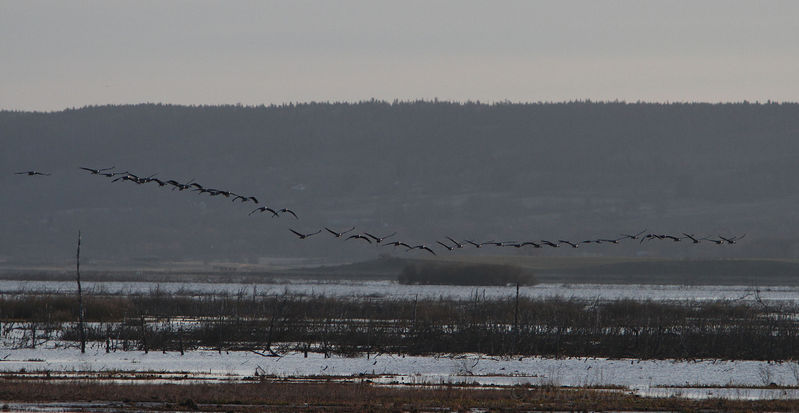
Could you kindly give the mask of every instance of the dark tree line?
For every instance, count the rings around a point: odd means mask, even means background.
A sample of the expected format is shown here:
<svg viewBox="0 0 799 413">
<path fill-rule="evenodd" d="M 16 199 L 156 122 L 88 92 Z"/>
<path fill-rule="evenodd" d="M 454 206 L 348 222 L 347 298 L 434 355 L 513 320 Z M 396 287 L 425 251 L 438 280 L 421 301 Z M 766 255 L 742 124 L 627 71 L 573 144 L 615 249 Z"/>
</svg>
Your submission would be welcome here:
<svg viewBox="0 0 799 413">
<path fill-rule="evenodd" d="M 358 255 L 362 251 L 327 245 L 298 246 L 282 237 L 264 237 L 271 223 L 254 223 L 213 200 L 170 196 L 152 188 L 131 188 L 90 179 L 78 173 L 77 166 L 116 167 L 188 180 L 194 178 L 210 185 L 261 195 L 266 202 L 296 206 L 311 223 L 357 225 L 365 230 L 389 227 L 409 237 L 432 242 L 442 234 L 497 238 L 532 232 L 567 237 L 656 226 L 665 231 L 762 231 L 741 254 L 784 257 L 796 254 L 793 236 L 781 224 L 791 217 L 793 194 L 798 194 L 799 104 L 663 104 L 604 102 L 501 104 L 372 101 L 357 103 L 314 103 L 269 107 L 138 105 L 88 107 L 49 113 L 0 112 L 1 164 L 12 170 L 45 169 L 55 174 L 34 183 L 3 172 L 0 181 L 5 196 L 0 198 L 0 231 L 0 252 L 7 257 L 57 256 L 71 233 L 79 226 L 97 242 L 92 251 L 117 258 L 161 259 L 210 257 L 247 260 L 272 253 L 306 255 Z M 687 254 L 682 249 L 662 254 Z"/>
</svg>

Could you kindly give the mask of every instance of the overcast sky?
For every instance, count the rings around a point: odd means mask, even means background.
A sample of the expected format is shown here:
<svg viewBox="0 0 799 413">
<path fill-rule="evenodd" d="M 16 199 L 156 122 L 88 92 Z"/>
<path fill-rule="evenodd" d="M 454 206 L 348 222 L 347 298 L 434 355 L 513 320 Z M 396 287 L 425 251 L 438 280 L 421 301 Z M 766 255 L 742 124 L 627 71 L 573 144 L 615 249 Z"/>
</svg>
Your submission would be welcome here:
<svg viewBox="0 0 799 413">
<path fill-rule="evenodd" d="M 558 101 L 578 99 L 644 101 L 799 101 L 799 1 L 562 1 L 374 1 L 108 1 L 62 1 L 0 0 L 0 109 L 52 110 L 98 104 L 156 102 L 190 104 L 241 103 L 247 105 L 310 101 L 404 100 L 425 99 L 499 101 Z"/>
</svg>

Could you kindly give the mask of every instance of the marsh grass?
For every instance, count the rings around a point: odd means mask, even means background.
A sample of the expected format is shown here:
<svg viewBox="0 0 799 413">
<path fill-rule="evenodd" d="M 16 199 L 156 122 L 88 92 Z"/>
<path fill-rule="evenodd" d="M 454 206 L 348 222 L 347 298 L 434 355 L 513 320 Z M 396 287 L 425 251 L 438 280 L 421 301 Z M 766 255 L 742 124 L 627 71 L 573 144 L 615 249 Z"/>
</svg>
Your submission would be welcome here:
<svg viewBox="0 0 799 413">
<path fill-rule="evenodd" d="M 791 400 L 770 400 L 748 401 L 714 399 L 704 400 L 691 400 L 674 397 L 666 398 L 639 397 L 622 392 L 590 389 L 563 388 L 555 386 L 526 387 L 520 386 L 500 389 L 462 386 L 376 386 L 365 381 L 352 383 L 329 382 L 297 383 L 274 381 L 240 384 L 111 384 L 87 382 L 14 381 L 10 379 L 0 387 L 0 398 L 4 403 L 21 402 L 123 402 L 115 405 L 115 409 L 132 411 L 143 408 L 161 410 L 292 411 L 409 411 L 482 409 L 495 410 L 578 410 L 604 411 L 608 410 L 711 411 L 793 411 L 799 408 L 799 402 Z"/>
<path fill-rule="evenodd" d="M 421 299 L 340 298 L 324 296 L 254 295 L 243 292 L 219 296 L 177 297 L 158 291 L 134 296 L 86 296 L 87 339 L 107 343 L 110 350 L 135 349 L 173 351 L 196 348 L 263 350 L 279 344 L 285 350 L 356 355 L 364 353 L 425 354 L 475 352 L 496 355 L 584 356 L 651 359 L 669 358 L 680 359 L 711 358 L 724 359 L 779 360 L 799 359 L 799 333 L 795 307 L 775 308 L 732 301 L 674 303 L 626 300 L 595 302 L 556 298 L 542 299 L 519 298 L 517 311 L 515 297 L 484 299 L 477 290 L 469 300 Z M 50 339 L 58 329 L 62 340 L 78 340 L 76 299 L 70 295 L 0 296 L 0 334 L 9 334 L 13 328 L 43 331 L 46 327 Z"/>
</svg>

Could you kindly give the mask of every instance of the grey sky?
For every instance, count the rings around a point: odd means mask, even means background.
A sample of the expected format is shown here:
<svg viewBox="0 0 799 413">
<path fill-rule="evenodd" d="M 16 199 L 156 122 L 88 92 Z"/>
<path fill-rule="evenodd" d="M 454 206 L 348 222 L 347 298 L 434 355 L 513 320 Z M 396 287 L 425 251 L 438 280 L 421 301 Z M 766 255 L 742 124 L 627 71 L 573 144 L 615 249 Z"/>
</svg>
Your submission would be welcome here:
<svg viewBox="0 0 799 413">
<path fill-rule="evenodd" d="M 256 1 L 73 1 L 0 1 L 0 109 L 53 110 L 92 104 L 154 102 L 194 104 L 242 103 L 263 104 L 316 100 L 418 99 L 542 101 L 571 99 L 673 101 L 799 100 L 799 2 L 791 1 L 504 1 Z"/>
</svg>

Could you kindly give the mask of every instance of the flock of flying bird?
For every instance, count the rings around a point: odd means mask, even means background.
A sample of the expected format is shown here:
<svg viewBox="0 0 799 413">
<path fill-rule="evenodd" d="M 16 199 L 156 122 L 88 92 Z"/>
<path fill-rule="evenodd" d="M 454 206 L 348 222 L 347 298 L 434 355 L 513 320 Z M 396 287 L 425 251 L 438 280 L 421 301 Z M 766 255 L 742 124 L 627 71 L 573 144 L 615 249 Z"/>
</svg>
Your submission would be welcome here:
<svg viewBox="0 0 799 413">
<path fill-rule="evenodd" d="M 167 180 L 156 178 L 154 174 L 143 178 L 128 171 L 122 172 L 109 172 L 116 168 L 113 167 L 98 169 L 83 167 L 79 168 L 92 174 L 112 178 L 112 182 L 125 181 L 132 182 L 139 185 L 149 183 L 154 183 L 161 187 L 169 187 L 173 190 L 182 191 L 187 190 L 195 192 L 201 195 L 206 194 L 212 197 L 219 196 L 230 199 L 234 202 L 239 201 L 242 203 L 251 202 L 257 205 L 261 203 L 257 197 L 238 194 L 227 190 L 217 189 L 206 187 L 192 180 L 186 183 L 181 183 L 173 179 Z M 267 211 L 271 213 L 273 217 L 278 217 L 284 213 L 292 215 L 295 219 L 299 218 L 293 210 L 286 208 L 274 209 L 264 205 L 256 208 L 251 211 L 249 215 Z M 37 174 L 44 175 L 30 170 L 29 175 Z"/>
<path fill-rule="evenodd" d="M 383 242 L 397 234 L 396 232 L 381 237 L 368 232 L 352 233 L 356 229 L 354 226 L 344 231 L 337 231 L 326 226 L 312 232 L 305 233 L 289 228 L 289 231 L 300 239 L 304 240 L 326 231 L 336 238 L 380 246 L 402 247 L 407 251 L 419 250 L 434 255 L 439 247 L 451 251 L 468 247 L 479 248 L 487 246 L 521 248 L 525 247 L 540 248 L 548 247 L 553 248 L 564 246 L 575 248 L 585 244 L 618 244 L 623 241 L 634 240 L 643 243 L 656 240 L 678 242 L 685 241 L 694 244 L 709 242 L 717 245 L 734 244 L 744 238 L 746 234 L 726 237 L 719 235 L 715 238 L 686 233 L 677 235 L 669 234 L 647 233 L 646 229 L 634 234 L 621 234 L 617 237 L 589 239 L 577 242 L 568 240 L 502 241 L 478 241 L 467 239 L 459 241 L 449 236 L 435 242 L 438 246 L 419 244 L 415 245 L 401 241 Z M 283 214 L 290 214 L 295 220 L 300 218 L 294 211 L 288 208 L 275 209 L 262 204 L 257 197 L 204 186 L 192 180 L 183 184 L 173 179 L 163 180 L 153 176 L 141 177 L 130 172 L 113 172 L 115 167 L 97 169 L 85 167 L 79 167 L 91 174 L 111 178 L 113 182 L 131 182 L 139 185 L 153 183 L 161 187 L 169 187 L 173 190 L 196 192 L 201 195 L 206 194 L 212 197 L 220 196 L 229 199 L 234 203 L 238 201 L 242 203 L 251 202 L 255 205 L 261 205 L 250 211 L 249 215 L 266 212 L 270 213 L 272 217 L 279 217 Z M 14 174 L 33 176 L 39 175 L 50 176 L 51 174 L 33 170 L 18 172 Z"/>
<path fill-rule="evenodd" d="M 670 240 L 676 242 L 687 240 L 695 245 L 705 240 L 719 245 L 726 244 L 735 244 L 746 235 L 728 237 L 718 236 L 718 239 L 707 237 L 700 237 L 693 234 L 683 233 L 679 236 L 664 234 L 648 233 L 644 230 L 636 234 L 622 234 L 617 238 L 608 238 L 590 239 L 579 242 L 564 240 L 552 241 L 548 240 L 528 241 L 490 241 L 480 242 L 468 239 L 460 241 L 446 235 L 446 243 L 437 239 L 436 244 L 448 251 L 469 247 L 480 248 L 487 246 L 521 248 L 527 246 L 534 248 L 541 248 L 546 247 L 557 248 L 565 245 L 572 248 L 577 248 L 583 244 L 618 244 L 625 239 L 636 240 L 642 243 L 652 240 Z M 437 255 L 433 248 L 424 244 L 412 245 L 402 241 L 382 242 L 388 238 L 394 236 L 396 232 L 380 237 L 367 232 L 350 235 L 345 240 L 353 239 L 372 244 L 385 246 L 402 247 L 407 251 L 418 249 L 426 251 L 433 255 Z M 356 228 L 354 227 L 342 232 L 337 232 L 327 227 L 323 229 L 339 239 Z M 291 231 L 302 240 L 322 232 L 321 229 L 311 233 L 302 233 L 292 230 Z"/>
</svg>

